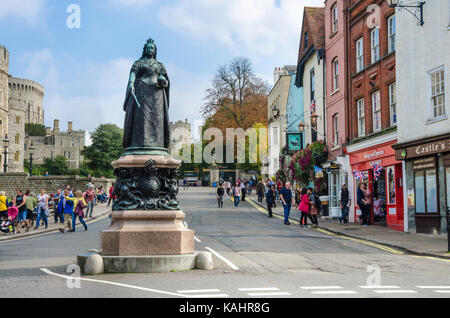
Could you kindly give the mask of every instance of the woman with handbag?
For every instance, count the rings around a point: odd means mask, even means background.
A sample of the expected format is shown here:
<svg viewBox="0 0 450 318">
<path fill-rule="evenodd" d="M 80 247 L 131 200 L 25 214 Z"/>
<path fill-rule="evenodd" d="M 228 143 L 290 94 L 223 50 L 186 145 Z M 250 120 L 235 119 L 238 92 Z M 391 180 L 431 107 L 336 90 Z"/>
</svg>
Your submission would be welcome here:
<svg viewBox="0 0 450 318">
<path fill-rule="evenodd" d="M 307 194 L 307 188 L 303 188 L 301 191 L 301 200 L 298 208 L 301 213 L 300 223 L 300 227 L 304 228 L 308 228 L 307 219 L 309 214 L 310 208 L 310 203 L 309 198 Z"/>
</svg>

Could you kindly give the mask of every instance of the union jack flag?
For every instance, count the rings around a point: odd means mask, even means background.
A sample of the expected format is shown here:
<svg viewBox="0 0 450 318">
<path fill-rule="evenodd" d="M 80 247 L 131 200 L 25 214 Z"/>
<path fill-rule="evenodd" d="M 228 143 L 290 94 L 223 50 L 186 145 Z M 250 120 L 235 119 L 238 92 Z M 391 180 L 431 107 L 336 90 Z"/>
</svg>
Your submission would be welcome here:
<svg viewBox="0 0 450 318">
<path fill-rule="evenodd" d="M 364 181 L 363 180 L 365 179 L 365 175 L 360 171 L 358 170 L 354 170 L 353 173 L 356 180 Z"/>
<path fill-rule="evenodd" d="M 315 99 L 311 102 L 310 107 L 310 111 L 311 115 L 315 113 L 316 111 L 316 104 Z"/>
<path fill-rule="evenodd" d="M 383 167 L 377 164 L 375 164 L 373 169 L 374 179 L 376 181 L 378 181 L 379 178 L 383 169 L 384 169 Z"/>
</svg>

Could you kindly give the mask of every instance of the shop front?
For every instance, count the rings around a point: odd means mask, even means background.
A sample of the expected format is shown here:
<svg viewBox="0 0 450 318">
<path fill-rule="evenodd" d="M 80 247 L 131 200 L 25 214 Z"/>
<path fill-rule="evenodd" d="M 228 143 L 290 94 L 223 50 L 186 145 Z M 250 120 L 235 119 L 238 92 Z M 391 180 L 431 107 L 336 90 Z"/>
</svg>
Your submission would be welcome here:
<svg viewBox="0 0 450 318">
<path fill-rule="evenodd" d="M 406 164 L 407 184 L 407 205 L 410 229 L 415 229 L 417 233 L 434 234 L 444 233 L 446 229 L 448 213 L 450 213 L 450 134 L 440 136 L 401 144 L 394 145 L 396 152 L 396 158 L 399 160 L 405 160 Z"/>
<path fill-rule="evenodd" d="M 356 204 L 356 194 L 361 182 L 366 183 L 371 194 L 369 199 L 371 202 L 370 206 L 371 220 L 372 224 L 385 226 L 400 231 L 404 231 L 403 181 L 402 161 L 397 160 L 392 145 L 396 143 L 396 140 L 387 142 L 352 152 L 349 152 L 352 171 L 357 171 L 359 176 L 362 176 L 363 181 L 353 176 L 354 185 L 353 190 L 353 197 Z M 355 218 L 361 215 L 359 207 L 355 204 Z"/>
</svg>

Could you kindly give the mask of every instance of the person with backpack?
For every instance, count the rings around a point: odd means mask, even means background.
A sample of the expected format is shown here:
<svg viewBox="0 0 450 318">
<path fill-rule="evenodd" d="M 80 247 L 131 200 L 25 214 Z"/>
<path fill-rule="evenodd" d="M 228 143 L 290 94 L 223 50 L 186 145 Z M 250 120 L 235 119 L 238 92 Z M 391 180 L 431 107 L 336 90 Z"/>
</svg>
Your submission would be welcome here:
<svg viewBox="0 0 450 318">
<path fill-rule="evenodd" d="M 273 185 L 272 188 L 271 186 L 267 192 L 266 196 L 266 200 L 268 212 L 268 217 L 271 218 L 273 217 L 272 208 L 275 198 L 275 189 Z"/>
<path fill-rule="evenodd" d="M 217 197 L 218 203 L 218 207 L 221 208 L 223 207 L 223 197 L 225 193 L 224 186 L 223 184 L 220 184 L 217 190 Z"/>
<path fill-rule="evenodd" d="M 349 208 L 351 204 L 351 201 L 350 194 L 347 188 L 346 184 L 343 184 L 340 191 L 339 195 L 339 199 L 341 212 L 341 216 L 338 220 L 340 225 L 341 224 L 347 224 L 348 222 Z"/>
</svg>

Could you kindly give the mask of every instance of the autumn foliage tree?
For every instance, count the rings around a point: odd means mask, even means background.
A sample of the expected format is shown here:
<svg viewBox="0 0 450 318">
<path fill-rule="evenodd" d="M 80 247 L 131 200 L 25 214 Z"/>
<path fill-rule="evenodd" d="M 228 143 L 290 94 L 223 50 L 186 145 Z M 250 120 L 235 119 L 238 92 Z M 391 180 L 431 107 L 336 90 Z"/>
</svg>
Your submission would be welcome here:
<svg viewBox="0 0 450 318">
<path fill-rule="evenodd" d="M 243 57 L 236 57 L 227 64 L 220 66 L 212 82 L 212 86 L 206 91 L 205 102 L 202 108 L 202 114 L 205 119 L 205 128 L 214 127 L 222 130 L 225 135 L 226 128 L 242 128 L 245 130 L 259 123 L 266 126 L 267 120 L 267 96 L 269 92 L 269 86 L 267 82 L 257 77 L 254 73 L 250 59 Z"/>
</svg>

